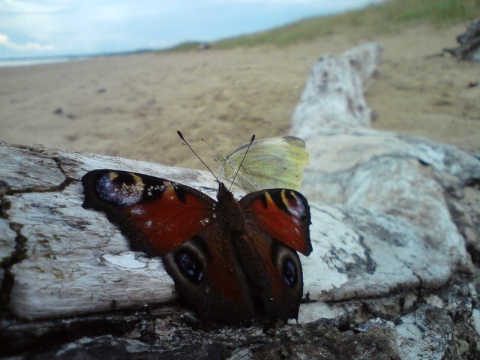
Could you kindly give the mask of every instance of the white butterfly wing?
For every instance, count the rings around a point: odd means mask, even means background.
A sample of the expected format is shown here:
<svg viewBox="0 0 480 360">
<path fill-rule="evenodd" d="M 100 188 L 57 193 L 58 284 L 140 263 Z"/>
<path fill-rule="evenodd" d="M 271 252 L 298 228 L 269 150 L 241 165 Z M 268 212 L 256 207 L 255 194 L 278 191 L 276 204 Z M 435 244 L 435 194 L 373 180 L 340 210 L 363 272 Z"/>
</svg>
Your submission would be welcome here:
<svg viewBox="0 0 480 360">
<path fill-rule="evenodd" d="M 238 182 L 243 188 L 249 191 L 253 191 L 271 188 L 281 188 L 298 189 L 301 185 L 303 169 L 308 162 L 308 154 L 305 149 L 305 143 L 302 139 L 290 136 L 285 137 L 279 137 L 269 138 L 253 142 L 237 176 Z M 245 154 L 248 144 L 246 144 L 237 149 L 226 157 L 220 157 L 217 159 L 220 164 L 220 171 L 223 176 L 229 179 L 233 178 Z"/>
</svg>

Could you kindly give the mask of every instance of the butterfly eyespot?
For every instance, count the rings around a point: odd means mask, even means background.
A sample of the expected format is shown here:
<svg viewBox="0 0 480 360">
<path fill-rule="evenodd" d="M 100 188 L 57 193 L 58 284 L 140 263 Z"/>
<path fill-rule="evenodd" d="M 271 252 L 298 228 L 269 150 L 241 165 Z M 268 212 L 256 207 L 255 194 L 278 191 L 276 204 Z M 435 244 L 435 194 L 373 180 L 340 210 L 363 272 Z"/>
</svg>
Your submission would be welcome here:
<svg viewBox="0 0 480 360">
<path fill-rule="evenodd" d="M 306 214 L 306 208 L 304 203 L 303 202 L 294 192 L 283 190 L 281 194 L 282 200 L 289 212 L 293 215 L 298 218 L 303 218 Z"/>
<path fill-rule="evenodd" d="M 294 288 L 298 281 L 298 272 L 297 268 L 295 264 L 292 260 L 288 259 L 286 259 L 283 264 L 282 274 L 285 282 L 289 287 Z"/>
<path fill-rule="evenodd" d="M 277 244 L 273 250 L 273 254 L 276 264 L 278 270 L 284 282 L 288 287 L 293 289 L 297 288 L 302 285 L 301 281 L 302 275 L 301 265 L 297 253 L 291 249 L 281 244 Z"/>
<path fill-rule="evenodd" d="M 175 255 L 175 261 L 182 274 L 190 280 L 195 283 L 201 283 L 204 279 L 204 269 L 202 264 L 200 260 L 194 254 L 187 250 L 181 248 Z"/>
<path fill-rule="evenodd" d="M 128 206 L 139 202 L 143 198 L 144 185 L 143 181 L 137 176 L 133 174 L 125 173 L 119 174 L 114 172 L 104 173 L 106 174 L 99 178 L 96 185 L 96 189 L 99 197 L 102 199 L 120 206 Z"/>
</svg>

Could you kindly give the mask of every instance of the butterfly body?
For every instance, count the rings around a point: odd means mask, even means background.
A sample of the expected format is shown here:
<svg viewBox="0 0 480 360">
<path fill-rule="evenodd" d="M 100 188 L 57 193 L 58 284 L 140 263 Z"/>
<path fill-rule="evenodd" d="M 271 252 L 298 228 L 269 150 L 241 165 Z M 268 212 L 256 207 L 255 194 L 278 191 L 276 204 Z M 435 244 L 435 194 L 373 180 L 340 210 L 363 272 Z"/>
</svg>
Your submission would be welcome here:
<svg viewBox="0 0 480 360">
<path fill-rule="evenodd" d="M 308 154 L 305 148 L 305 143 L 302 139 L 291 136 L 275 137 L 258 140 L 240 147 L 233 151 L 230 155 L 226 156 L 219 155 L 216 159 L 220 166 L 220 173 L 227 179 L 232 179 L 238 171 L 237 180 L 240 185 L 245 189 L 249 191 L 256 191 L 271 188 L 279 188 L 298 189 L 301 185 L 303 169 L 308 162 Z M 248 149 L 248 157 L 243 158 Z M 244 159 L 241 167 L 239 166 Z"/>
<path fill-rule="evenodd" d="M 310 214 L 308 203 L 302 195 L 294 190 L 274 189 L 249 193 L 238 202 L 224 184 L 220 182 L 216 201 L 205 194 L 193 188 L 167 180 L 146 175 L 106 169 L 90 171 L 82 179 L 85 195 L 84 208 L 91 208 L 105 212 L 110 220 L 117 224 L 130 241 L 132 249 L 145 252 L 148 256 L 161 256 L 168 272 L 174 280 L 177 291 L 197 312 L 203 323 L 214 321 L 238 323 L 260 316 L 285 320 L 298 317 L 298 310 L 303 291 L 303 282 L 301 265 L 296 250 L 308 255 L 311 251 L 309 234 Z"/>
</svg>

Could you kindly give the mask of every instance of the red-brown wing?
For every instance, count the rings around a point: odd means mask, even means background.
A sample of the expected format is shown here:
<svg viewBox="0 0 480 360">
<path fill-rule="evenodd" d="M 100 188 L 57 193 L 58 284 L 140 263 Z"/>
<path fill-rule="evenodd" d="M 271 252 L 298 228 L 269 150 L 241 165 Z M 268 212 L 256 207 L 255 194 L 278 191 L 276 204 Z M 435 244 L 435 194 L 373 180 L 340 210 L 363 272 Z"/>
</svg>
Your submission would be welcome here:
<svg viewBox="0 0 480 360">
<path fill-rule="evenodd" d="M 239 202 L 243 209 L 246 216 L 246 221 L 251 225 L 265 232 L 275 240 L 305 255 L 309 255 L 312 250 L 310 238 L 309 227 L 311 221 L 309 204 L 304 196 L 297 191 L 286 189 L 269 189 L 251 193 L 244 197 Z"/>
<path fill-rule="evenodd" d="M 141 174 L 121 171 L 103 169 L 89 172 L 82 179 L 85 195 L 84 208 L 91 208 L 105 212 L 110 220 L 118 225 L 122 231 L 130 240 L 132 249 L 143 251 L 149 255 L 163 255 L 175 249 L 199 233 L 213 221 L 213 213 L 216 202 L 205 194 L 192 188 L 163 179 Z"/>
<path fill-rule="evenodd" d="M 250 288 L 240 261 L 233 246 L 233 240 L 228 229 L 216 221 L 210 226 L 186 243 L 175 250 L 163 256 L 164 263 L 168 272 L 174 279 L 177 292 L 193 307 L 197 310 L 198 315 L 204 324 L 217 321 L 235 324 L 251 319 L 255 316 L 255 311 Z"/>
</svg>

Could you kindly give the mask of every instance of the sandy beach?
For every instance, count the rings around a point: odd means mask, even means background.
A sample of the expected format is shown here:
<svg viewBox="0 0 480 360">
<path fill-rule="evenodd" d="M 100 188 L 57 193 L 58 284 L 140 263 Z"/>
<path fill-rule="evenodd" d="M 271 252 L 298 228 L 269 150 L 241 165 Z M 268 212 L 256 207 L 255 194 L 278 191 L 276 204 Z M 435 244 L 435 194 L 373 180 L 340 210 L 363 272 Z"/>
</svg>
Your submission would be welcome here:
<svg viewBox="0 0 480 360">
<path fill-rule="evenodd" d="M 312 66 L 318 58 L 328 53 L 339 55 L 357 44 L 348 31 L 324 37 L 310 42 L 284 48 L 266 47 L 247 49 L 194 51 L 185 53 L 150 53 L 99 58 L 75 62 L 15 68 L 0 68 L 0 139 L 19 144 L 42 144 L 49 147 L 126 157 L 172 165 L 201 168 L 199 163 L 176 135 L 176 129 L 181 130 L 204 159 L 213 164 L 214 152 L 200 138 L 206 139 L 218 152 L 225 154 L 249 140 L 253 132 L 260 138 L 288 134 L 292 112 L 298 101 Z M 440 53 L 443 48 L 456 46 L 455 37 L 466 30 L 467 23 L 439 29 L 427 25 L 414 26 L 396 33 L 371 38 L 383 47 L 382 63 L 378 77 L 368 90 L 366 99 L 377 114 L 373 128 L 424 137 L 459 147 L 480 154 L 480 86 L 469 88 L 467 83 L 480 81 L 480 64 L 460 62 L 449 56 L 425 58 L 430 55 Z"/>
</svg>

